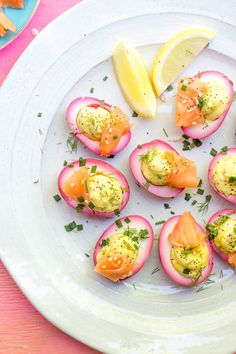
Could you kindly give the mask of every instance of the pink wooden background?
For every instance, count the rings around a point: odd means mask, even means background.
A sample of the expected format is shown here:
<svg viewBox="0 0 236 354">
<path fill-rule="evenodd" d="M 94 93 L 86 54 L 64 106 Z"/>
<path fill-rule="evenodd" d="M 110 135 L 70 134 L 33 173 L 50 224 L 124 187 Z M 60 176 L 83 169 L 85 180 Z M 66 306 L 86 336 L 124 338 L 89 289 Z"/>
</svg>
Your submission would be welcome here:
<svg viewBox="0 0 236 354">
<path fill-rule="evenodd" d="M 98 352 L 90 348 L 66 335 L 51 324 L 43 317 L 39 313 L 29 302 L 24 296 L 9 275 L 0 261 L 0 354 L 96 354 Z M 0 83 L 1 85 L 13 65 L 21 53 L 34 38 L 31 31 L 34 28 L 40 30 L 45 26 L 54 18 L 66 10 L 79 2 L 79 0 L 41 0 L 39 7 L 33 19 L 18 38 L 0 52 Z"/>
</svg>

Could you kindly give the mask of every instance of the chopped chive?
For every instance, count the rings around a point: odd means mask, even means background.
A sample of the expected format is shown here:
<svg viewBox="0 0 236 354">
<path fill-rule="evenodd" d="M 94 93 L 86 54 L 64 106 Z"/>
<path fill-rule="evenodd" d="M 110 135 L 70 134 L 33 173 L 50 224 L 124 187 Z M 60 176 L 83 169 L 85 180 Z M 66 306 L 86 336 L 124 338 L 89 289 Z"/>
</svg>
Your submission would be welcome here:
<svg viewBox="0 0 236 354">
<path fill-rule="evenodd" d="M 39 179 L 35 181 L 34 180 L 33 184 L 37 184 L 39 181 Z"/>
<path fill-rule="evenodd" d="M 114 212 L 115 215 L 118 216 L 120 215 L 120 210 L 119 209 L 115 209 Z"/>
<path fill-rule="evenodd" d="M 68 164 L 67 167 L 69 168 L 73 168 L 75 166 L 72 164 Z"/>
<path fill-rule="evenodd" d="M 171 84 L 167 87 L 167 91 L 172 91 L 173 90 L 173 86 Z"/>
<path fill-rule="evenodd" d="M 198 187 L 201 187 L 203 182 L 202 179 L 200 179 L 198 185 Z"/>
<path fill-rule="evenodd" d="M 93 93 L 94 92 L 94 88 L 93 87 L 90 89 L 90 93 Z"/>
<path fill-rule="evenodd" d="M 202 144 L 201 140 L 197 139 L 193 139 L 193 142 L 194 146 L 199 147 L 202 145 Z"/>
<path fill-rule="evenodd" d="M 210 152 L 210 155 L 214 157 L 214 155 L 215 157 L 217 153 L 217 149 L 216 151 L 213 147 Z"/>
<path fill-rule="evenodd" d="M 64 160 L 63 166 L 67 166 L 67 164 L 68 164 L 66 160 Z"/>
<path fill-rule="evenodd" d="M 115 222 L 118 228 L 122 228 L 123 224 L 122 224 L 121 220 L 116 220 L 116 222 Z"/>
<path fill-rule="evenodd" d="M 81 213 L 82 210 L 84 206 L 83 204 L 78 204 L 76 207 L 76 211 L 77 213 Z"/>
<path fill-rule="evenodd" d="M 79 160 L 79 166 L 81 167 L 86 165 L 86 159 L 85 159 L 82 157 L 80 157 Z"/>
<path fill-rule="evenodd" d="M 105 100 L 100 100 L 99 103 L 100 107 L 103 108 L 104 108 L 104 106 Z"/>
<path fill-rule="evenodd" d="M 163 220 L 155 222 L 155 225 L 160 225 L 165 223 L 165 220 Z"/>
<path fill-rule="evenodd" d="M 225 147 L 221 148 L 221 153 L 223 154 L 227 154 L 228 150 L 228 147 L 227 146 L 223 146 Z"/>
<path fill-rule="evenodd" d="M 160 267 L 158 267 L 154 269 L 151 274 L 153 275 L 154 274 L 159 271 L 160 271 Z"/>
<path fill-rule="evenodd" d="M 96 172 L 97 168 L 96 164 L 95 166 L 92 166 L 90 171 L 92 174 Z"/>
<path fill-rule="evenodd" d="M 182 79 L 181 78 L 180 83 L 183 83 L 185 81 Z"/>
<path fill-rule="evenodd" d="M 103 78 L 103 81 L 105 81 L 109 78 L 108 77 L 106 74 Z"/>
<path fill-rule="evenodd" d="M 181 88 L 181 90 L 186 91 L 187 87 L 186 85 L 182 85 Z"/>
<path fill-rule="evenodd" d="M 204 190 L 200 188 L 199 189 L 198 187 L 197 194 L 202 195 L 204 194 Z"/>
<path fill-rule="evenodd" d="M 124 220 L 125 222 L 125 223 L 129 224 L 131 221 L 127 216 Z"/>
<path fill-rule="evenodd" d="M 85 256 L 89 258 L 91 256 L 89 254 L 85 252 L 85 254 L 84 252 Z"/>
<path fill-rule="evenodd" d="M 190 269 L 188 268 L 184 268 L 183 270 L 183 274 L 189 274 L 190 273 Z"/>
<path fill-rule="evenodd" d="M 89 193 L 88 185 L 87 180 L 83 181 L 85 182 L 85 189 L 86 193 Z"/>
<path fill-rule="evenodd" d="M 230 176 L 228 180 L 230 182 L 228 183 L 232 183 L 235 184 L 236 182 L 236 176 Z"/>
<path fill-rule="evenodd" d="M 186 193 L 185 196 L 184 200 L 185 199 L 187 201 L 188 201 L 193 197 L 188 193 Z"/>
<path fill-rule="evenodd" d="M 114 141 L 116 139 L 118 139 L 118 135 L 114 135 L 113 137 Z"/>
<path fill-rule="evenodd" d="M 139 143 L 137 147 L 140 149 L 142 148 L 142 145 L 140 144 Z"/>
<path fill-rule="evenodd" d="M 168 203 L 164 203 L 164 207 L 165 209 L 169 209 L 170 207 Z"/>
<path fill-rule="evenodd" d="M 206 201 L 209 202 L 211 200 L 212 196 L 211 195 L 207 195 L 206 197 Z"/>
<path fill-rule="evenodd" d="M 137 117 L 138 115 L 138 113 L 137 113 L 134 111 L 133 110 L 132 117 Z"/>
<path fill-rule="evenodd" d="M 53 196 L 54 200 L 57 202 L 61 200 L 61 199 L 60 195 L 57 194 Z"/>
<path fill-rule="evenodd" d="M 190 204 L 194 206 L 197 202 L 195 199 L 194 201 Z"/>
<path fill-rule="evenodd" d="M 148 230 L 146 229 L 142 229 L 139 231 L 139 235 L 140 239 L 146 239 L 148 234 L 149 234 Z"/>
<path fill-rule="evenodd" d="M 82 196 L 80 197 L 78 197 L 78 201 L 82 203 L 84 202 L 84 197 Z"/>
<path fill-rule="evenodd" d="M 73 152 L 77 152 L 77 147 L 78 143 L 77 145 L 78 140 L 76 136 L 75 136 L 73 132 L 69 132 L 67 140 L 67 147 L 70 148 L 70 152 L 72 153 Z"/>
<path fill-rule="evenodd" d="M 42 117 L 42 112 L 38 112 L 37 117 Z"/>
<path fill-rule="evenodd" d="M 186 135 L 184 134 L 183 134 L 182 137 L 187 140 L 190 138 Z"/>
<path fill-rule="evenodd" d="M 67 232 L 69 232 L 75 229 L 76 227 L 77 226 L 75 221 L 73 221 L 67 225 L 64 226 Z"/>
<path fill-rule="evenodd" d="M 88 207 L 92 210 L 96 207 L 95 206 L 91 201 L 88 203 Z"/>
<path fill-rule="evenodd" d="M 234 91 L 234 95 L 233 96 L 235 101 L 236 99 L 236 91 Z"/>
<path fill-rule="evenodd" d="M 82 231 L 83 229 L 83 224 L 79 224 L 76 226 L 77 230 L 78 231 Z"/>
<path fill-rule="evenodd" d="M 153 219 L 154 219 L 154 216 L 152 215 L 149 216 Z"/>
<path fill-rule="evenodd" d="M 163 131 L 166 137 L 168 137 L 168 135 L 165 129 L 163 127 Z"/>
<path fill-rule="evenodd" d="M 206 102 L 204 98 L 203 97 L 199 97 L 197 98 L 198 102 L 197 106 L 201 111 L 203 107 Z"/>
<path fill-rule="evenodd" d="M 183 140 L 183 144 L 187 146 L 189 146 L 191 143 L 187 140 Z"/>
<path fill-rule="evenodd" d="M 110 244 L 110 240 L 108 237 L 107 239 L 103 239 L 100 245 L 102 247 L 104 247 Z"/>
<path fill-rule="evenodd" d="M 171 211 L 170 214 L 175 215 L 175 212 L 173 211 Z"/>
</svg>

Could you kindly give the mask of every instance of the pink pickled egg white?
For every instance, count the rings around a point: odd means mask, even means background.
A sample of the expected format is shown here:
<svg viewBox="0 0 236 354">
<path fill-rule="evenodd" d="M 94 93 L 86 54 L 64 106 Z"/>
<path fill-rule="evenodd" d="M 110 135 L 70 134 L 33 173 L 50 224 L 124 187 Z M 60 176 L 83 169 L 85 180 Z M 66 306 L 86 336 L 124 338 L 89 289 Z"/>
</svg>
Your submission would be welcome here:
<svg viewBox="0 0 236 354">
<path fill-rule="evenodd" d="M 148 238 L 140 242 L 140 247 L 138 253 L 137 259 L 137 263 L 133 271 L 132 276 L 139 272 L 146 262 L 151 253 L 153 245 L 154 239 L 154 233 L 151 225 L 144 217 L 137 215 L 130 215 L 118 219 L 123 223 L 123 228 L 118 228 L 115 222 L 108 227 L 103 233 L 96 243 L 93 255 L 94 264 L 96 265 L 97 261 L 97 254 L 102 250 L 100 245 L 103 239 L 106 239 L 116 233 L 120 233 L 123 229 L 127 229 L 128 224 L 130 228 L 137 228 L 137 230 L 144 229 L 148 229 Z M 131 219 L 129 224 L 124 221 L 127 218 Z"/>
<path fill-rule="evenodd" d="M 174 228 L 180 216 L 180 215 L 171 217 L 168 221 L 166 221 L 161 230 L 159 238 L 159 242 L 158 249 L 162 266 L 167 275 L 175 282 L 183 286 L 192 286 L 193 284 L 191 279 L 183 276 L 175 270 L 175 269 L 172 265 L 170 257 L 171 247 L 172 247 L 168 239 L 170 234 Z M 196 285 L 198 285 L 207 279 L 211 273 L 213 266 L 213 254 L 210 245 L 210 241 L 205 241 L 209 251 L 209 261 L 208 266 L 204 269 L 200 278 L 196 281 Z M 197 224 L 198 229 L 204 232 L 201 226 Z"/>
<path fill-rule="evenodd" d="M 212 160 L 209 166 L 208 173 L 208 179 L 213 189 L 223 198 L 229 202 L 233 204 L 236 204 L 236 196 L 225 196 L 222 192 L 218 191 L 214 184 L 213 177 L 213 171 L 214 167 L 218 160 L 226 155 L 219 152 Z M 227 152 L 227 155 L 236 154 L 236 148 L 229 148 Z"/>
<path fill-rule="evenodd" d="M 90 139 L 78 128 L 77 123 L 77 116 L 79 112 L 83 107 L 91 105 L 100 105 L 101 100 L 91 97 L 79 97 L 71 102 L 67 110 L 67 119 L 69 126 L 71 130 L 80 141 L 89 149 L 99 155 L 101 154 L 101 149 L 98 142 Z M 111 154 L 116 154 L 123 150 L 128 144 L 131 138 L 131 132 L 129 131 L 124 135 L 122 136 L 118 144 Z M 104 108 L 109 111 L 112 106 L 104 102 Z"/>
<path fill-rule="evenodd" d="M 136 181 L 138 182 L 151 193 L 159 197 L 166 198 L 170 198 L 176 196 L 184 190 L 183 188 L 174 188 L 166 186 L 156 186 L 148 182 L 142 174 L 140 157 L 151 149 L 153 148 L 157 148 L 161 149 L 165 151 L 173 151 L 177 153 L 175 149 L 168 144 L 161 140 L 154 140 L 150 142 L 142 144 L 140 148 L 138 147 L 134 149 L 130 156 L 129 161 L 131 171 Z M 144 186 L 148 183 L 148 187 Z"/>
<path fill-rule="evenodd" d="M 231 214 L 230 217 L 234 219 L 236 219 L 236 210 L 232 209 L 224 209 L 222 210 L 221 210 L 212 215 L 210 219 L 208 220 L 208 224 L 212 224 L 220 217 L 224 215 Z M 228 258 L 226 254 L 222 253 L 216 245 L 214 241 L 214 239 L 213 239 L 210 241 L 212 249 L 221 257 L 223 261 L 227 262 Z"/>
<path fill-rule="evenodd" d="M 124 175 L 121 172 L 111 165 L 103 161 L 95 159 L 90 159 L 86 159 L 86 166 L 90 168 L 93 166 L 97 166 L 96 172 L 104 172 L 110 174 L 116 178 L 124 189 L 124 196 L 123 201 L 119 208 L 120 211 L 125 208 L 125 207 L 128 202 L 130 195 L 130 190 L 128 182 Z M 74 161 L 69 164 L 70 166 L 73 165 L 73 167 L 69 167 L 67 166 L 63 168 L 58 178 L 58 188 L 60 193 L 62 197 L 66 202 L 69 206 L 75 209 L 79 202 L 72 199 L 65 194 L 62 189 L 62 185 L 67 181 L 80 166 L 80 161 Z M 87 207 L 84 207 L 81 212 L 86 215 L 92 215 L 108 217 L 114 217 L 114 212 L 101 212 L 93 210 Z"/>
<path fill-rule="evenodd" d="M 185 135 L 192 138 L 201 139 L 206 137 L 212 134 L 217 130 L 219 129 L 223 122 L 233 101 L 234 93 L 232 81 L 229 80 L 227 76 L 224 75 L 224 74 L 217 71 L 204 71 L 199 74 L 201 79 L 202 78 L 205 80 L 209 79 L 210 80 L 214 79 L 219 80 L 223 83 L 226 88 L 228 92 L 229 97 L 229 101 L 227 106 L 223 114 L 217 119 L 211 122 L 207 122 L 207 124 L 200 124 L 195 126 L 187 127 L 183 127 L 181 128 Z"/>
</svg>

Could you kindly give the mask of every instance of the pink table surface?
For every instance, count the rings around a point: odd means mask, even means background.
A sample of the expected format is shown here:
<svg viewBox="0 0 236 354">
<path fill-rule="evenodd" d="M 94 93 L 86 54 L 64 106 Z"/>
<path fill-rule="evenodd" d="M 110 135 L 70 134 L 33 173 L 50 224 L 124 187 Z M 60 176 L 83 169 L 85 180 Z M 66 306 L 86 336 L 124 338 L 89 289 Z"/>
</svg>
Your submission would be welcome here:
<svg viewBox="0 0 236 354">
<path fill-rule="evenodd" d="M 28 301 L 14 282 L 0 261 L 0 354 L 93 354 L 100 353 L 92 349 L 66 335 L 46 320 Z M 79 2 L 79 0 L 41 0 L 41 2 L 35 16 L 18 38 L 0 52 L 0 86 L 17 59 L 30 42 L 34 39 L 31 31 L 34 27 L 40 31 L 44 27 L 53 19 L 71 7 Z"/>
</svg>

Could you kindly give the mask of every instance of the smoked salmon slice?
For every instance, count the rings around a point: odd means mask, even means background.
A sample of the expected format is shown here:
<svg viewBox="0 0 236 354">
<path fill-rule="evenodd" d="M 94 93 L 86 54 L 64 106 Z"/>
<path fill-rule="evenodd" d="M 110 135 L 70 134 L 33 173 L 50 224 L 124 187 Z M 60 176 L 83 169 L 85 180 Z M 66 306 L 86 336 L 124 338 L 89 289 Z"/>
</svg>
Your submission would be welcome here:
<svg viewBox="0 0 236 354">
<path fill-rule="evenodd" d="M 88 170 L 86 167 L 87 166 L 83 166 L 78 168 L 70 178 L 62 185 L 62 189 L 65 194 L 72 199 L 78 201 L 78 198 L 82 197 L 84 200 L 88 201 L 89 199 L 89 185 L 88 181 L 89 177 Z"/>
<path fill-rule="evenodd" d="M 126 256 L 121 255 L 117 255 L 113 257 L 109 255 L 105 254 L 98 258 L 95 269 L 96 272 L 113 281 L 113 282 L 117 282 L 117 281 L 125 278 L 131 274 L 133 269 L 135 265 L 133 261 L 132 263 L 129 258 Z"/>
<path fill-rule="evenodd" d="M 236 268 L 236 254 L 235 252 L 233 253 L 228 253 L 228 262 L 232 267 Z"/>
<path fill-rule="evenodd" d="M 8 18 L 3 12 L 3 11 L 0 10 L 0 36 L 4 36 L 5 35 L 7 30 L 11 30 L 10 31 L 14 32 L 16 31 L 16 27 Z"/>
<path fill-rule="evenodd" d="M 171 172 L 168 178 L 166 185 L 176 188 L 195 188 L 197 187 L 199 183 L 199 179 L 197 177 L 197 169 L 195 163 L 181 156 L 176 153 L 170 152 L 166 152 L 166 156 L 172 168 L 171 167 Z"/>
<path fill-rule="evenodd" d="M 203 243 L 206 237 L 205 233 L 197 229 L 196 222 L 190 212 L 186 212 L 181 216 L 180 216 L 173 230 L 169 236 L 168 238 L 171 245 L 175 246 L 190 247 L 194 247 L 199 245 Z"/>
<path fill-rule="evenodd" d="M 24 0 L 1 0 L 0 3 L 0 4 L 13 8 L 24 8 Z"/>
<path fill-rule="evenodd" d="M 176 102 L 176 126 L 186 127 L 193 126 L 197 124 L 203 124 L 205 121 L 205 117 L 203 113 L 200 108 L 199 101 L 204 94 L 206 89 L 206 84 L 205 84 L 199 80 L 198 76 L 194 76 L 194 77 L 179 81 Z"/>
<path fill-rule="evenodd" d="M 106 124 L 104 128 L 102 133 L 100 142 L 101 154 L 103 156 L 109 156 L 118 144 L 122 136 L 126 134 L 129 131 L 130 127 L 129 118 L 123 113 L 119 107 L 114 106 L 112 110 L 110 111 L 111 115 L 111 121 Z"/>
</svg>

